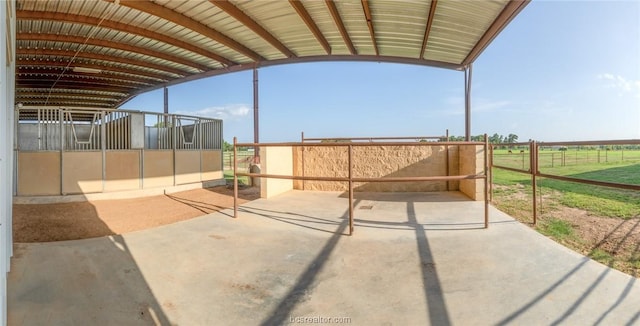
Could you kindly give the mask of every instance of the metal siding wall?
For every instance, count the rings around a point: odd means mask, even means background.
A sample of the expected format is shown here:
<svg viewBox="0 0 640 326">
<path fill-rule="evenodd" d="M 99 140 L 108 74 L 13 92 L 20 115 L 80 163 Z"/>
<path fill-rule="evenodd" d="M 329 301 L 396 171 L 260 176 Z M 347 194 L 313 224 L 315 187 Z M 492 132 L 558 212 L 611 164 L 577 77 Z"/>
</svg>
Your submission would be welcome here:
<svg viewBox="0 0 640 326">
<path fill-rule="evenodd" d="M 12 211 L 13 175 L 14 105 L 15 63 L 15 0 L 0 2 L 0 25 L 9 26 L 9 31 L 0 34 L 0 132 L 3 132 L 0 144 L 0 274 L 0 304 L 1 308 L 0 325 L 7 325 L 7 307 L 6 296 L 7 282 L 6 274 L 9 270 L 12 251 Z"/>
</svg>

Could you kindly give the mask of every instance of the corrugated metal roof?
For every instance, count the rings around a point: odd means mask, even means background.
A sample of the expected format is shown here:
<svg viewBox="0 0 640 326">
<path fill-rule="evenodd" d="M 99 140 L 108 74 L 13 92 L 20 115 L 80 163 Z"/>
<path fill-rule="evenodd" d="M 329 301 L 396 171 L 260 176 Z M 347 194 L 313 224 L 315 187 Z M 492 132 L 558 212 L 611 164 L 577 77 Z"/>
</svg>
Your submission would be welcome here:
<svg viewBox="0 0 640 326">
<path fill-rule="evenodd" d="M 219 74 L 275 64 L 323 60 L 359 60 L 399 62 L 462 69 L 473 61 L 500 31 L 525 7 L 529 0 L 423 0 L 343 0 L 327 1 L 305 0 L 226 0 L 115 0 L 95 1 L 17 0 L 17 80 L 16 101 L 28 105 L 89 106 L 115 108 L 137 94 L 160 87 Z"/>
</svg>

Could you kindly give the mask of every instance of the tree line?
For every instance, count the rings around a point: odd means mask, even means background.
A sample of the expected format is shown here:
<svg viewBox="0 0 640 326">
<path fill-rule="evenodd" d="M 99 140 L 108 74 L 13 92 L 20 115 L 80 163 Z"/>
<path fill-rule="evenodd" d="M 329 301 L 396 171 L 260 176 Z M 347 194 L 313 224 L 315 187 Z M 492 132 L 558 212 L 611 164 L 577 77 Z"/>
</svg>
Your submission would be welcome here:
<svg viewBox="0 0 640 326">
<path fill-rule="evenodd" d="M 506 136 L 495 133 L 491 136 L 488 136 L 489 143 L 496 144 L 501 144 L 516 143 L 519 139 L 518 135 L 514 134 L 509 134 Z M 465 136 L 449 136 L 449 141 L 465 141 Z M 484 141 L 484 135 L 472 135 L 470 138 L 471 141 Z"/>
</svg>

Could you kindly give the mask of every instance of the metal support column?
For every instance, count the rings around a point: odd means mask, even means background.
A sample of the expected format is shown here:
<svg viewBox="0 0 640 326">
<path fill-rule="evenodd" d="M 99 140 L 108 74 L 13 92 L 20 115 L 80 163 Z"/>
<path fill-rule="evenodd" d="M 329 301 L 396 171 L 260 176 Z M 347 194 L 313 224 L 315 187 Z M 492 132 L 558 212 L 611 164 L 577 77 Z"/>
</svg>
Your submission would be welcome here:
<svg viewBox="0 0 640 326">
<path fill-rule="evenodd" d="M 465 141 L 471 141 L 471 91 L 472 69 L 472 64 L 466 67 L 464 71 L 465 73 Z"/>
<path fill-rule="evenodd" d="M 254 121 L 254 143 L 259 144 L 259 98 L 258 89 L 259 85 L 258 72 L 257 68 L 253 68 L 253 109 L 254 117 L 253 115 Z M 259 154 L 260 148 L 255 146 L 254 151 L 254 163 L 259 165 L 260 161 L 260 152 Z"/>
<path fill-rule="evenodd" d="M 167 87 L 164 87 L 164 102 L 163 107 L 164 119 L 163 123 L 164 123 L 163 127 L 167 127 L 168 120 L 167 116 L 169 112 L 169 106 L 168 102 L 169 96 L 169 92 Z"/>
</svg>

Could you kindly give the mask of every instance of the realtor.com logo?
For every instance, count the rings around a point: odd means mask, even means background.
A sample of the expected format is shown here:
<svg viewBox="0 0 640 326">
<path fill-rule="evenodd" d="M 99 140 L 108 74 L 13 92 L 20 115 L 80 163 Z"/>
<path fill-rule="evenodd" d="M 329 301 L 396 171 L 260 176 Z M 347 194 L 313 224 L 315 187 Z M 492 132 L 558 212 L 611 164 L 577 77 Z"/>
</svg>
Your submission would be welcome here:
<svg viewBox="0 0 640 326">
<path fill-rule="evenodd" d="M 288 319 L 290 324 L 347 324 L 351 323 L 351 317 L 334 317 L 312 316 L 292 316 Z"/>
</svg>

